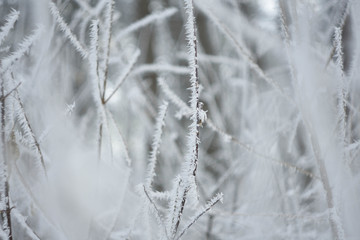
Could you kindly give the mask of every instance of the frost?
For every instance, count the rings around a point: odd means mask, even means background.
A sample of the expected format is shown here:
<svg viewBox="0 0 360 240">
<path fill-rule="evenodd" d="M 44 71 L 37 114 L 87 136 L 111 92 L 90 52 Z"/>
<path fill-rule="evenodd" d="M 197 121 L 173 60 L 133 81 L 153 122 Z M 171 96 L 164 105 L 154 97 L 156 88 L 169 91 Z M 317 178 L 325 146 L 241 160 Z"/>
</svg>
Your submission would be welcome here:
<svg viewBox="0 0 360 240">
<path fill-rule="evenodd" d="M 66 114 L 70 116 L 71 116 L 75 108 L 76 102 L 75 104 L 75 100 L 73 103 L 69 104 L 67 104 L 66 109 Z"/>
<path fill-rule="evenodd" d="M 336 239 L 343 240 L 345 239 L 345 236 L 344 231 L 342 227 L 342 223 L 338 213 L 335 207 L 329 209 L 329 216 L 330 222 L 335 224 L 336 228 L 336 236 L 338 236 L 338 238 Z"/>
<path fill-rule="evenodd" d="M 354 239 L 359 236 L 360 122 L 359 68 L 360 64 L 359 1 L 283 1 L 269 0 L 253 1 L 187 0 L 182 1 L 154 0 L 141 3 L 137 1 L 87 0 L 62 1 L 58 0 L 43 4 L 38 1 L 8 1 L 1 3 L 0 46 L 0 239 L 159 239 L 163 240 L 198 239 Z"/>
<path fill-rule="evenodd" d="M 164 102 L 160 107 L 158 116 L 156 120 L 154 137 L 153 135 L 152 149 L 150 153 L 147 173 L 146 184 L 147 187 L 150 188 L 154 177 L 155 177 L 155 170 L 157 158 L 157 154 L 159 153 L 159 147 L 160 149 L 162 131 L 164 124 L 165 126 L 164 118 L 165 120 L 165 116 L 168 106 L 168 102 Z"/>
<path fill-rule="evenodd" d="M 173 15 L 177 12 L 177 9 L 173 8 L 169 8 L 161 12 L 154 13 L 150 15 L 149 15 L 142 19 L 130 25 L 121 31 L 115 36 L 115 40 L 118 41 L 124 36 L 145 26 L 152 23 L 152 22 L 164 19 L 169 17 Z"/>
<path fill-rule="evenodd" d="M 15 28 L 14 27 L 15 22 L 17 21 L 20 13 L 17 11 L 13 9 L 11 9 L 11 11 L 6 17 L 6 21 L 5 25 L 3 25 L 0 29 L 0 45 L 2 45 L 4 41 L 4 40 L 8 35 L 11 29 Z"/>
<path fill-rule="evenodd" d="M 0 72 L 4 73 L 5 72 L 17 61 L 27 52 L 28 52 L 30 48 L 33 44 L 40 36 L 43 30 L 43 27 L 39 27 L 35 30 L 34 30 L 32 34 L 24 38 L 24 39 L 19 45 L 16 51 L 15 51 L 5 58 L 2 61 Z"/>
<path fill-rule="evenodd" d="M 69 27 L 65 22 L 55 4 L 56 3 L 50 2 L 49 5 L 51 14 L 53 15 L 60 29 L 65 35 L 65 37 L 69 39 L 71 44 L 75 47 L 76 51 L 79 52 L 82 57 L 82 58 L 86 58 L 88 56 L 88 52 L 85 48 L 78 40 L 74 34 L 72 32 Z"/>
</svg>

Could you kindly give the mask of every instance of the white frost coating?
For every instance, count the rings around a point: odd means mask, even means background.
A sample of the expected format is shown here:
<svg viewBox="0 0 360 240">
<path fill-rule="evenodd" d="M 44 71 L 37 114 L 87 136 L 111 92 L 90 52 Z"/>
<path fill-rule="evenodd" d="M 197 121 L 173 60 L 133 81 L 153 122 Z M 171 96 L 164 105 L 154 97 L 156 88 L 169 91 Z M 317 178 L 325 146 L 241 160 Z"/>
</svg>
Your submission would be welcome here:
<svg viewBox="0 0 360 240">
<path fill-rule="evenodd" d="M 144 198 L 145 201 L 148 202 L 147 207 L 152 212 L 155 217 L 157 222 L 160 229 L 163 229 L 163 231 L 166 237 L 166 239 L 169 239 L 165 223 L 163 218 L 160 214 L 160 212 L 159 210 L 152 199 L 151 198 L 149 194 L 149 189 L 147 189 L 144 185 L 142 186 L 144 194 L 141 194 Z M 163 237 L 159 238 L 162 239 L 163 239 Z M 144 195 L 145 193 L 145 196 Z"/>
<path fill-rule="evenodd" d="M 140 20 L 137 21 L 127 27 L 117 34 L 114 39 L 117 41 L 119 41 L 122 37 L 126 35 L 150 24 L 155 21 L 161 20 L 167 18 L 171 16 L 177 12 L 177 9 L 175 8 L 169 8 L 161 12 L 157 12 L 149 15 Z"/>
<path fill-rule="evenodd" d="M 43 155 L 40 146 L 39 142 L 37 140 L 26 114 L 21 100 L 19 96 L 17 94 L 17 101 L 14 107 L 14 111 L 15 113 L 16 119 L 18 122 L 23 133 L 23 135 L 20 134 L 20 141 L 23 141 L 25 145 L 29 146 L 30 149 L 35 153 L 37 157 L 39 162 L 40 162 L 46 177 L 47 179 L 47 172 Z"/>
<path fill-rule="evenodd" d="M 100 108 L 101 104 L 100 99 L 101 88 L 99 79 L 98 70 L 98 41 L 99 21 L 97 20 L 93 20 L 90 26 L 90 39 L 89 58 L 90 72 L 91 80 L 93 88 L 93 97 L 95 101 L 97 107 Z"/>
<path fill-rule="evenodd" d="M 105 12 L 104 27 L 105 25 L 104 34 L 105 46 L 104 57 L 108 56 L 108 49 L 109 51 L 108 45 L 110 44 L 109 40 L 111 35 L 112 26 L 113 14 L 113 10 L 114 0 L 107 0 L 106 9 L 105 7 Z"/>
<path fill-rule="evenodd" d="M 80 54 L 83 59 L 87 58 L 88 54 L 88 52 L 78 40 L 74 34 L 72 32 L 69 27 L 61 16 L 59 11 L 55 4 L 56 3 L 50 2 L 49 5 L 51 14 L 52 14 L 59 26 L 61 31 L 64 33 L 66 38 L 69 39 L 70 43 L 75 47 L 76 51 L 80 53 Z"/>
<path fill-rule="evenodd" d="M 177 209 L 179 206 L 178 202 L 182 200 L 180 199 L 179 194 L 180 186 L 182 183 L 182 181 L 180 176 L 176 176 L 174 180 L 173 186 L 169 203 L 168 213 L 166 216 L 166 228 L 171 236 L 173 238 L 174 238 L 176 233 L 175 230 L 175 221 L 178 216 L 176 216 L 177 210 Z"/>
<path fill-rule="evenodd" d="M 14 134 L 15 140 L 17 144 L 21 145 L 29 149 L 33 148 L 32 147 L 27 139 L 25 139 L 25 138 L 22 134 L 22 133 L 16 130 L 15 129 Z"/>
<path fill-rule="evenodd" d="M 172 196 L 172 192 L 165 191 L 163 192 L 156 191 L 152 191 L 150 194 L 152 198 L 159 200 L 168 201 L 170 201 Z"/>
<path fill-rule="evenodd" d="M 338 79 L 338 84 L 337 95 L 338 99 L 337 110 L 338 110 L 337 114 L 339 125 L 339 137 L 343 148 L 345 147 L 346 143 L 346 111 L 345 113 L 346 105 L 346 100 L 348 93 L 346 79 L 344 72 L 343 58 L 342 41 L 342 29 L 336 26 L 335 31 L 334 37 L 335 51 L 336 63 L 339 73 L 340 77 Z"/>
<path fill-rule="evenodd" d="M 187 16 L 187 21 L 185 26 L 189 49 L 189 66 L 191 70 L 191 74 L 190 81 L 191 85 L 190 108 L 191 110 L 190 115 L 190 119 L 192 122 L 189 127 L 189 133 L 187 139 L 187 152 L 185 156 L 185 163 L 182 167 L 181 178 L 182 182 L 180 182 L 176 199 L 174 203 L 174 208 L 171 227 L 170 228 L 171 237 L 174 238 L 179 227 L 188 193 L 189 193 L 190 189 L 196 190 L 196 185 L 195 180 L 197 168 L 199 145 L 199 126 L 200 118 L 199 87 L 198 73 L 197 56 L 197 44 L 195 23 L 195 19 L 193 13 L 193 6 L 191 0 L 185 0 L 185 8 Z"/>
<path fill-rule="evenodd" d="M 332 224 L 333 222 L 336 227 L 337 240 L 344 240 L 345 238 L 345 234 L 342 226 L 342 222 L 335 207 L 329 209 L 329 219 Z"/>
<path fill-rule="evenodd" d="M 193 224 L 203 215 L 207 212 L 216 204 L 220 201 L 222 204 L 223 200 L 223 194 L 221 193 L 219 193 L 214 197 L 203 207 L 199 209 L 195 215 L 191 218 L 192 220 L 187 224 L 186 225 L 176 239 L 180 239 Z"/>
<path fill-rule="evenodd" d="M 200 113 L 199 96 L 199 90 L 197 56 L 197 44 L 195 24 L 195 18 L 193 14 L 193 6 L 191 0 L 185 0 L 185 5 L 187 16 L 187 21 L 185 26 L 189 49 L 189 66 L 191 69 L 191 75 L 190 79 L 191 87 L 191 94 L 190 101 L 191 114 L 190 118 L 192 122 L 189 127 L 189 132 L 187 146 L 188 150 L 185 157 L 186 165 L 182 176 L 184 181 L 188 181 L 192 176 L 194 177 L 197 166 L 198 154 L 198 147 L 200 142 L 198 138 L 199 128 Z M 185 184 L 185 187 L 188 188 L 187 184 L 191 184 L 189 183 Z"/>
<path fill-rule="evenodd" d="M 184 115 L 186 116 L 190 116 L 192 112 L 190 107 L 175 94 L 168 86 L 163 78 L 158 78 L 157 80 L 160 87 L 169 100 L 179 108 L 180 113 L 181 117 Z"/>
<path fill-rule="evenodd" d="M 99 20 L 92 20 L 90 27 L 90 42 L 89 55 L 90 75 L 92 86 L 92 93 L 95 103 L 97 111 L 98 131 L 102 131 L 102 127 L 106 117 L 106 113 L 103 105 L 101 101 L 101 88 L 98 69 L 98 54 L 99 32 Z M 99 133 L 98 143 L 101 143 L 101 138 L 103 137 Z M 100 148 L 98 153 L 101 153 L 101 144 L 99 144 Z"/>
<path fill-rule="evenodd" d="M 15 135 L 21 143 L 25 146 L 27 146 L 33 150 L 35 150 L 36 149 L 35 144 L 35 138 L 31 130 L 27 121 L 25 113 L 24 114 L 23 109 L 20 104 L 18 100 L 14 105 L 14 110 L 16 118 L 17 121 L 23 133 L 19 133 L 21 132 L 15 131 Z"/>
<path fill-rule="evenodd" d="M 8 198 L 6 192 L 6 185 L 8 176 L 7 171 L 7 167 L 5 161 L 5 160 L 2 156 L 0 159 L 0 208 L 2 221 L 2 225 L 0 228 L 0 236 L 5 236 L 5 238 L 0 238 L 3 239 L 8 239 L 9 231 L 7 214 L 5 212 L 8 207 Z M 4 149 L 2 145 L 0 149 Z"/>
<path fill-rule="evenodd" d="M 19 16 L 19 12 L 13 9 L 12 9 L 10 13 L 6 16 L 5 24 L 0 28 L 0 45 L 1 45 L 8 34 L 13 27 Z"/>
<path fill-rule="evenodd" d="M 338 67 L 342 72 L 344 68 L 343 63 L 343 59 L 342 42 L 342 29 L 338 27 L 335 27 L 334 39 L 335 47 L 335 51 L 336 63 Z"/>
<path fill-rule="evenodd" d="M 101 71 L 99 72 L 101 81 L 103 84 L 103 94 L 104 94 L 106 90 L 106 86 L 109 58 L 110 51 L 111 33 L 112 29 L 113 13 L 113 9 L 114 1 L 112 0 L 107 0 L 107 2 L 105 10 L 105 17 L 103 27 L 104 25 L 104 30 L 102 36 L 102 41 L 101 41 L 103 46 L 102 57 L 100 57 L 100 59 L 104 59 L 100 62 L 100 67 Z"/>
<path fill-rule="evenodd" d="M 2 72 L 2 73 L 6 71 L 18 60 L 28 51 L 33 44 L 39 37 L 41 34 L 43 30 L 41 26 L 34 30 L 32 34 L 24 38 L 24 39 L 19 45 L 18 49 L 14 52 L 12 53 L 4 59 L 2 61 L 0 72 Z"/>
<path fill-rule="evenodd" d="M 153 137 L 152 148 L 151 153 L 150 151 L 149 161 L 146 180 L 145 182 L 145 186 L 150 189 L 153 180 L 156 175 L 155 170 L 157 158 L 157 154 L 158 154 L 161 142 L 162 130 L 165 124 L 164 120 L 168 106 L 168 102 L 164 102 L 159 108 L 159 111 L 158 116 L 156 120 L 155 127 L 155 132 Z"/>
<path fill-rule="evenodd" d="M 191 116 L 192 112 L 193 112 L 191 108 L 173 92 L 170 88 L 166 83 L 164 79 L 160 77 L 160 78 L 156 79 L 161 89 L 169 100 L 176 106 L 179 108 L 179 112 L 176 114 L 179 119 L 183 116 Z M 207 115 L 205 109 L 204 111 L 201 107 L 198 109 L 199 113 L 199 118 L 201 121 L 201 123 L 203 123 L 208 120 L 207 119 Z M 199 103 L 200 106 L 203 103 Z"/>
<path fill-rule="evenodd" d="M 168 99 L 175 105 L 179 108 L 179 110 L 176 115 L 176 117 L 180 119 L 184 116 L 191 116 L 192 112 L 191 108 L 172 91 L 166 83 L 164 79 L 162 78 L 158 78 L 157 80 L 160 87 Z M 202 107 L 203 103 L 201 102 L 199 103 L 200 107 L 198 108 L 199 114 L 199 123 L 201 127 L 203 123 L 207 121 L 207 111 L 203 110 Z"/>
</svg>

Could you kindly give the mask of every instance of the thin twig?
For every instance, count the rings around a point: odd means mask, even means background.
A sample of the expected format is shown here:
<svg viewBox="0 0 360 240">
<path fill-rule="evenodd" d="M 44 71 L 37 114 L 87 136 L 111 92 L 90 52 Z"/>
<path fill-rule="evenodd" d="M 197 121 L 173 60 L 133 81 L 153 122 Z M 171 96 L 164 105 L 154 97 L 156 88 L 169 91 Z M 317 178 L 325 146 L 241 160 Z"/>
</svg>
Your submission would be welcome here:
<svg viewBox="0 0 360 240">
<path fill-rule="evenodd" d="M 31 136 L 33 139 L 35 147 L 36 148 L 40 158 L 41 164 L 45 174 L 45 176 L 48 180 L 47 170 L 45 164 L 44 157 L 42 151 L 40 147 L 40 145 L 36 138 L 35 134 L 31 126 L 27 115 L 25 112 L 25 110 L 22 102 L 20 98 L 18 92 L 17 94 L 17 99 L 20 107 L 22 111 L 22 113 L 26 121 L 27 126 L 30 132 Z"/>
<path fill-rule="evenodd" d="M 219 194 L 213 198 L 205 207 L 205 209 L 203 210 L 192 219 L 188 224 L 181 232 L 176 239 L 177 240 L 179 240 L 193 224 L 202 216 L 207 212 L 216 204 L 220 201 L 222 201 L 223 195 L 224 194 Z"/>
<path fill-rule="evenodd" d="M 146 196 L 151 204 L 154 208 L 157 215 L 157 217 L 161 222 L 162 226 L 163 224 L 165 234 L 168 240 L 169 238 L 169 237 L 164 223 L 159 210 L 156 205 L 151 198 L 148 193 L 146 189 L 145 185 L 143 185 L 143 189 L 144 191 Z"/>
<path fill-rule="evenodd" d="M 167 18 L 171 16 L 177 12 L 177 9 L 175 8 L 168 8 L 161 12 L 157 12 L 149 15 L 135 22 L 123 29 L 114 37 L 115 41 L 119 41 L 120 39 L 126 35 L 150 24 L 154 22 L 155 21 L 161 20 Z"/>
<path fill-rule="evenodd" d="M 191 114 L 190 118 L 192 122 L 189 128 L 188 143 L 187 142 L 188 151 L 186 157 L 186 163 L 183 168 L 182 175 L 184 182 L 180 185 L 181 189 L 179 197 L 179 201 L 181 199 L 180 207 L 176 209 L 177 220 L 173 229 L 173 237 L 174 237 L 178 229 L 183 213 L 188 193 L 192 186 L 196 187 L 196 176 L 199 154 L 199 130 L 201 122 L 200 114 L 201 108 L 199 98 L 199 82 L 198 61 L 197 56 L 198 52 L 197 43 L 196 24 L 195 22 L 193 4 L 192 0 L 185 0 L 185 9 L 187 14 L 186 31 L 189 44 L 189 66 L 191 69 L 191 75 L 190 79 L 191 87 L 191 95 L 190 99 L 191 109 Z"/>
<path fill-rule="evenodd" d="M 2 152 L 3 158 L 2 160 L 4 165 L 2 170 L 3 172 L 2 177 L 5 178 L 4 181 L 4 189 L 5 201 L 4 199 L 6 211 L 1 213 L 2 219 L 3 222 L 4 220 L 4 228 L 8 228 L 8 236 L 9 240 L 12 240 L 12 233 L 11 212 L 10 201 L 9 188 L 8 175 L 7 177 L 8 167 L 6 146 L 5 131 L 5 110 L 6 112 L 5 103 L 5 99 L 6 97 L 4 96 L 5 88 L 4 83 L 5 81 L 4 76 L 1 83 L 1 96 L 2 94 L 1 103 L 1 126 Z"/>
<path fill-rule="evenodd" d="M 343 29 L 347 18 L 350 12 L 350 4 L 351 6 L 350 0 L 347 0 L 345 4 L 344 10 L 342 14 L 338 24 L 338 28 Z M 332 45 L 334 46 L 332 47 L 327 61 L 325 65 L 325 69 L 327 68 L 330 63 L 336 52 L 336 45 Z"/>
<path fill-rule="evenodd" d="M 18 85 L 11 90 L 4 96 L 0 97 L 0 101 L 3 101 L 5 99 L 12 93 L 16 90 L 17 90 L 17 88 L 23 83 L 19 82 Z"/>
<path fill-rule="evenodd" d="M 317 137 L 314 133 L 313 129 L 312 129 L 310 124 L 306 121 L 305 120 L 305 124 L 309 133 L 310 137 L 311 144 L 316 161 L 318 165 L 322 184 L 324 189 L 326 193 L 326 199 L 328 207 L 329 212 L 330 210 L 329 220 L 331 227 L 332 233 L 335 239 L 344 239 L 344 235 L 343 237 L 342 235 L 344 232 L 340 222 L 336 221 L 336 216 L 332 215 L 337 214 L 335 211 L 335 207 L 333 195 L 329 180 L 327 171 L 324 160 L 321 155 L 321 151 L 319 143 Z"/>
<path fill-rule="evenodd" d="M 111 12 L 106 14 L 110 14 L 107 24 L 109 24 L 106 29 L 107 30 L 109 30 L 105 33 L 108 34 L 107 45 L 105 48 L 106 52 L 105 53 L 105 67 L 103 85 L 103 90 L 102 99 L 104 99 L 105 98 L 107 81 L 108 79 L 109 60 L 110 52 L 111 39 L 112 33 L 111 35 L 112 30 L 113 12 L 114 12 L 113 10 L 114 0 L 109 0 L 109 9 L 106 9 Z"/>
</svg>

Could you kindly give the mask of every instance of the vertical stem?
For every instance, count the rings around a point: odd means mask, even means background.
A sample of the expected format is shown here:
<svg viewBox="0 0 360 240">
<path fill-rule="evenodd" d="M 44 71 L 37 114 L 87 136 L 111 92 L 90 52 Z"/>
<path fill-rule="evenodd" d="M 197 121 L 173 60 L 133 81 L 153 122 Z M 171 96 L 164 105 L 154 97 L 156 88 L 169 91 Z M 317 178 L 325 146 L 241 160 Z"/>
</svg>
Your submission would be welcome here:
<svg viewBox="0 0 360 240">
<path fill-rule="evenodd" d="M 199 85 L 198 66 L 198 61 L 197 42 L 196 27 L 195 22 L 193 22 L 194 26 L 194 41 L 193 39 L 194 44 L 195 56 L 194 54 L 195 72 L 195 80 L 196 100 L 196 123 L 197 121 L 196 128 L 196 147 L 195 151 L 194 168 L 193 173 L 194 179 L 196 176 L 197 165 L 199 150 L 199 128 L 201 123 L 199 111 L 200 111 L 199 91 Z"/>
<path fill-rule="evenodd" d="M 110 11 L 109 22 L 108 21 L 109 26 L 106 26 L 108 31 L 107 34 L 108 34 L 107 45 L 105 49 L 106 53 L 105 54 L 106 59 L 105 60 L 105 69 L 103 83 L 103 87 L 102 100 L 104 103 L 105 98 L 107 82 L 108 78 L 108 73 L 109 57 L 110 53 L 111 37 L 112 26 L 113 16 L 113 8 L 114 2 L 113 0 L 109 0 L 109 2 L 108 4 L 110 5 L 108 11 Z"/>
<path fill-rule="evenodd" d="M 200 114 L 199 87 L 198 61 L 196 28 L 194 15 L 193 4 L 192 0 L 185 0 L 185 4 L 186 12 L 188 16 L 187 18 L 186 29 L 189 45 L 190 54 L 189 63 L 191 70 L 191 76 L 190 80 L 191 86 L 191 93 L 190 102 L 191 106 L 192 114 L 190 118 L 192 122 L 190 126 L 190 131 L 188 139 L 188 151 L 186 159 L 187 164 L 183 170 L 183 181 L 181 194 L 179 197 L 178 201 L 181 201 L 179 208 L 177 208 L 177 220 L 174 227 L 173 236 L 174 238 L 178 229 L 184 209 L 187 198 L 187 195 L 191 187 L 192 181 L 196 184 L 196 175 L 199 152 L 199 130 L 201 121 Z"/>
<path fill-rule="evenodd" d="M 343 233 L 343 229 L 340 222 L 336 220 L 336 216 L 332 216 L 337 213 L 333 211 L 335 211 L 335 207 L 332 190 L 330 184 L 324 160 L 321 155 L 320 146 L 318 140 L 315 135 L 311 128 L 311 126 L 305 121 L 307 127 L 310 133 L 310 139 L 313 150 L 319 169 L 322 184 L 324 189 L 326 193 L 326 199 L 328 207 L 328 208 L 330 212 L 329 220 L 332 232 L 333 237 L 337 240 L 344 239 Z"/>
<path fill-rule="evenodd" d="M 9 240 L 12 240 L 12 235 L 11 216 L 11 212 L 9 194 L 9 185 L 7 177 L 7 156 L 6 149 L 5 128 L 5 98 L 4 83 L 4 79 L 1 84 L 1 134 L 2 146 L 3 164 L 4 162 L 3 169 L 3 176 L 5 181 L 4 186 L 5 203 L 6 207 L 5 212 L 2 213 L 2 217 L 3 221 L 6 221 L 6 224 L 9 230 L 8 234 Z"/>
</svg>

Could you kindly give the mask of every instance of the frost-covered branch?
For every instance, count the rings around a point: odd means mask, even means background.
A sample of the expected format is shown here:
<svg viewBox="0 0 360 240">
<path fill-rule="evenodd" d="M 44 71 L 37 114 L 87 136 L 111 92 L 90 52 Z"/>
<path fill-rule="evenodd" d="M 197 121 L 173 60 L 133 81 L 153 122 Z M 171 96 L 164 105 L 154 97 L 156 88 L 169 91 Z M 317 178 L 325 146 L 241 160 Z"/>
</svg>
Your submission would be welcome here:
<svg viewBox="0 0 360 240">
<path fill-rule="evenodd" d="M 160 77 L 160 78 L 157 79 L 157 81 L 164 93 L 167 97 L 173 104 L 179 108 L 179 110 L 180 114 L 178 114 L 180 118 L 184 115 L 186 116 L 190 116 L 192 112 L 190 107 L 175 94 L 170 88 L 164 79 Z"/>
<path fill-rule="evenodd" d="M 161 142 L 161 140 L 162 130 L 165 124 L 164 120 L 168 106 L 168 102 L 164 102 L 159 108 L 159 111 L 158 116 L 156 119 L 155 128 L 155 132 L 153 138 L 152 147 L 149 158 L 148 163 L 147 178 L 146 176 L 145 187 L 150 188 L 153 181 L 153 179 L 156 175 L 155 170 L 157 158 L 157 154 L 158 154 Z"/>
<path fill-rule="evenodd" d="M 5 24 L 0 28 L 0 45 L 4 44 L 3 43 L 3 42 L 8 35 L 11 30 L 14 27 L 15 23 L 18 19 L 20 13 L 17 11 L 13 9 L 12 9 L 10 13 L 6 16 Z"/>
<path fill-rule="evenodd" d="M 17 102 L 15 111 L 17 120 L 24 134 L 24 141 L 25 139 L 27 145 L 31 147 L 33 149 L 35 149 L 36 154 L 37 154 L 42 167 L 46 178 L 48 179 L 47 169 L 45 163 L 44 156 L 39 143 L 33 130 L 27 115 L 24 108 L 23 103 L 17 90 L 16 91 L 16 96 Z"/>
<path fill-rule="evenodd" d="M 165 225 L 164 221 L 161 215 L 159 210 L 154 202 L 151 198 L 145 186 L 146 185 L 143 185 L 143 189 L 146 196 L 149 201 L 150 205 L 150 209 L 151 209 L 154 214 L 155 212 L 156 220 L 158 221 L 159 227 L 163 228 L 167 239 L 169 239 L 169 238 Z"/>
<path fill-rule="evenodd" d="M 187 20 L 185 25 L 187 38 L 189 45 L 189 66 L 191 70 L 190 82 L 191 86 L 190 106 L 191 110 L 191 115 L 190 117 L 191 123 L 189 127 L 189 133 L 187 139 L 187 152 L 185 156 L 185 163 L 182 168 L 181 179 L 183 180 L 179 187 L 179 193 L 178 198 L 176 201 L 177 205 L 175 209 L 174 216 L 176 220 L 171 228 L 172 237 L 174 237 L 178 229 L 184 209 L 188 193 L 191 188 L 196 189 L 196 185 L 195 185 L 199 154 L 199 146 L 200 142 L 199 137 L 199 130 L 201 121 L 200 116 L 201 106 L 200 108 L 199 93 L 199 78 L 197 56 L 198 52 L 197 45 L 196 29 L 193 5 L 192 0 L 185 0 L 185 8 L 187 16 Z"/>
<path fill-rule="evenodd" d="M 0 169 L 0 205 L 2 225 L 1 229 L 9 240 L 12 240 L 12 233 L 13 231 L 11 219 L 10 193 L 9 184 L 8 174 L 9 170 L 8 164 L 9 164 L 7 145 L 5 134 L 5 123 L 6 125 L 5 119 L 6 115 L 5 96 L 4 97 L 5 91 L 5 82 L 4 77 L 1 82 L 1 113 L 0 117 L 1 125 L 1 145 L 0 152 L 1 150 Z"/>
<path fill-rule="evenodd" d="M 337 109 L 338 113 L 339 135 L 340 141 L 344 149 L 346 142 L 346 109 L 347 105 L 346 100 L 348 96 L 347 84 L 347 80 L 344 71 L 343 55 L 342 44 L 342 29 L 337 27 L 335 29 L 334 43 L 335 47 L 335 54 L 337 69 L 339 73 L 338 86 L 337 94 L 338 100 Z"/>
<path fill-rule="evenodd" d="M 93 97 L 95 101 L 98 108 L 99 108 L 101 104 L 100 99 L 102 98 L 101 94 L 102 90 L 100 81 L 99 70 L 98 50 L 99 46 L 99 21 L 97 20 L 93 20 L 90 27 L 90 39 L 89 58 L 90 74 L 92 86 L 93 90 L 92 88 Z"/>
<path fill-rule="evenodd" d="M 179 240 L 194 223 L 202 216 L 206 213 L 216 204 L 221 201 L 222 203 L 223 195 L 221 192 L 214 197 L 201 209 L 196 213 L 192 219 L 180 233 L 176 239 L 177 240 Z"/>
<path fill-rule="evenodd" d="M 104 47 L 103 60 L 101 66 L 102 71 L 101 72 L 101 77 L 103 84 L 103 91 L 102 96 L 103 100 L 105 98 L 107 82 L 108 80 L 109 58 L 110 54 L 111 38 L 112 34 L 112 30 L 113 12 L 114 0 L 108 0 L 108 2 L 105 11 L 105 19 L 104 23 L 105 27 L 104 34 L 103 39 L 104 37 Z"/>
<path fill-rule="evenodd" d="M 177 12 L 177 9 L 173 8 L 169 8 L 161 12 L 157 12 L 149 15 L 140 20 L 137 21 L 131 24 L 121 31 L 114 37 L 115 41 L 119 41 L 120 39 L 126 35 L 150 24 L 156 21 L 158 21 L 167 18 L 171 16 Z"/>
<path fill-rule="evenodd" d="M 38 40 L 43 30 L 43 27 L 39 27 L 35 30 L 34 30 L 32 34 L 24 38 L 24 39 L 19 45 L 19 46 L 16 51 L 15 51 L 8 56 L 4 58 L 1 62 L 0 72 L 3 73 L 7 71 L 12 65 L 22 57 L 23 57 L 25 53 L 29 51 L 30 47 L 33 45 L 36 40 Z"/>
<path fill-rule="evenodd" d="M 50 2 L 49 5 L 50 11 L 53 16 L 58 24 L 58 25 L 60 29 L 64 34 L 65 36 L 70 42 L 74 47 L 76 51 L 80 54 L 83 59 L 87 58 L 88 54 L 88 52 L 86 48 L 81 44 L 77 38 L 72 32 L 68 25 L 66 24 L 59 11 L 55 4 L 56 3 Z"/>
<path fill-rule="evenodd" d="M 322 156 L 319 143 L 317 137 L 314 132 L 314 131 L 307 122 L 307 128 L 309 132 L 310 136 L 311 144 L 315 159 L 319 168 L 320 175 L 322 184 L 325 191 L 326 195 L 327 206 L 330 212 L 329 219 L 333 236 L 336 239 L 342 240 L 345 239 L 343 226 L 341 221 L 336 210 L 332 188 L 331 188 L 327 169 L 326 168 L 325 162 Z"/>
</svg>

